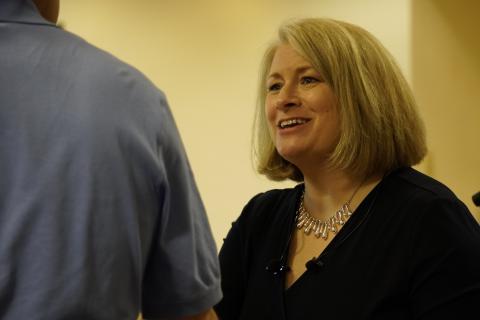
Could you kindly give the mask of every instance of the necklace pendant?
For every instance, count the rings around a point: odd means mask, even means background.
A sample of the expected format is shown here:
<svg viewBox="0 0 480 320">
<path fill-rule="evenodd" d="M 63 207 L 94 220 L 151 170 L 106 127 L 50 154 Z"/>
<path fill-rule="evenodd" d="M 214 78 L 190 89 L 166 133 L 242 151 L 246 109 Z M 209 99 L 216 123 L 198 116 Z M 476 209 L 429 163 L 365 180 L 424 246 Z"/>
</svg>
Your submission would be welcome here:
<svg viewBox="0 0 480 320">
<path fill-rule="evenodd" d="M 328 236 L 329 231 L 328 227 L 326 223 L 323 223 L 323 230 L 321 234 L 322 239 L 325 240 L 329 237 Z"/>
<path fill-rule="evenodd" d="M 304 225 L 309 219 L 309 217 L 307 213 L 305 216 L 304 214 L 301 218 L 297 219 L 297 228 L 300 229 L 304 226 Z"/>
<path fill-rule="evenodd" d="M 329 227 L 330 231 L 333 231 L 331 232 L 336 233 L 338 230 L 336 224 L 335 217 L 330 217 L 329 220 Z"/>
<path fill-rule="evenodd" d="M 305 211 L 303 211 L 299 213 L 297 217 L 297 221 L 299 221 L 307 217 L 308 217 L 308 213 Z"/>
<path fill-rule="evenodd" d="M 343 225 L 345 222 L 343 215 L 343 211 L 342 210 L 338 210 L 335 215 L 336 223 L 340 224 L 338 225 Z"/>
<path fill-rule="evenodd" d="M 348 202 L 346 203 L 342 206 L 342 210 L 345 216 L 346 214 L 346 217 L 350 217 L 353 214 L 351 210 Z"/>
<path fill-rule="evenodd" d="M 321 235 L 323 239 L 323 236 L 324 232 L 326 228 L 326 226 L 325 222 L 319 222 L 317 225 L 317 226 L 314 234 L 318 239 Z"/>
<path fill-rule="evenodd" d="M 314 234 L 316 238 L 319 238 L 321 235 L 321 227 L 323 223 L 324 222 L 318 221 L 317 222 L 314 228 Z"/>
<path fill-rule="evenodd" d="M 307 235 L 309 235 L 315 222 L 315 221 L 312 217 L 308 224 L 306 224 L 306 228 L 305 226 L 304 233 Z"/>
</svg>

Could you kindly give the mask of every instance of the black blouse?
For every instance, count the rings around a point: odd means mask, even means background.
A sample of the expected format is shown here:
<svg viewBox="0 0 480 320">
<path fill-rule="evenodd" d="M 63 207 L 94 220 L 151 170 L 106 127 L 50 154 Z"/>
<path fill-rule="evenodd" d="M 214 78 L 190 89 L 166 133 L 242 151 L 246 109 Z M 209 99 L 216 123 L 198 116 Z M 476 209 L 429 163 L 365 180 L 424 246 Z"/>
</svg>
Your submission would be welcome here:
<svg viewBox="0 0 480 320">
<path fill-rule="evenodd" d="M 220 260 L 224 298 L 215 308 L 221 320 L 240 319 L 250 320 L 352 319 L 480 319 L 477 305 L 480 301 L 480 227 L 466 207 L 447 187 L 411 168 L 402 168 L 385 177 L 363 201 L 352 216 L 319 257 L 309 263 L 306 272 L 286 290 L 284 286 L 288 248 L 303 184 L 292 189 L 272 190 L 255 196 L 246 206 L 228 234 L 220 251 Z"/>
</svg>

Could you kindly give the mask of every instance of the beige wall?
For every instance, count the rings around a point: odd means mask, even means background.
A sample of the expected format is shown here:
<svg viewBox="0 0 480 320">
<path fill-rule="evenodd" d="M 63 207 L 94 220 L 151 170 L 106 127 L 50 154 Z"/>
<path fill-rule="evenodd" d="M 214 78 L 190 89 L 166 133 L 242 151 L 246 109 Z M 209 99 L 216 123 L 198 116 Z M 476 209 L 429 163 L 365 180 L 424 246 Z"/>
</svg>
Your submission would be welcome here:
<svg viewBox="0 0 480 320">
<path fill-rule="evenodd" d="M 82 36 L 91 42 L 109 51 L 140 69 L 166 92 L 191 161 L 194 172 L 209 215 L 214 235 L 219 246 L 231 223 L 238 215 L 245 204 L 256 193 L 272 188 L 291 185 L 270 182 L 254 174 L 250 160 L 250 132 L 255 96 L 258 63 L 266 43 L 273 37 L 275 29 L 285 19 L 295 17 L 324 16 L 347 20 L 363 26 L 379 37 L 395 56 L 410 80 L 411 76 L 411 28 L 411 12 L 410 1 L 404 0 L 309 0 L 246 0 L 242 1 L 216 0 L 62 0 L 61 20 L 67 29 Z"/>
<path fill-rule="evenodd" d="M 480 11 L 480 2 L 473 0 L 423 0 L 413 2 L 412 13 L 412 77 L 413 87 L 425 119 L 428 131 L 428 141 L 430 153 L 428 166 L 432 175 L 449 186 L 467 205 L 480 222 L 480 210 L 474 206 L 471 199 L 472 195 L 480 190 L 480 34 L 480 21 L 477 16 Z"/>
</svg>

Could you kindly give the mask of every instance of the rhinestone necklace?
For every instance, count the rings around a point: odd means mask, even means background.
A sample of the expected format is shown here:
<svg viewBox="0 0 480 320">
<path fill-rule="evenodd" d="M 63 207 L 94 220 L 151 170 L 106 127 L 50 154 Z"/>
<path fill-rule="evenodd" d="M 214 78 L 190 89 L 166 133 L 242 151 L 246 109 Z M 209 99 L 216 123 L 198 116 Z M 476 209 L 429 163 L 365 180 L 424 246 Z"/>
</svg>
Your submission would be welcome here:
<svg viewBox="0 0 480 320">
<path fill-rule="evenodd" d="M 298 229 L 302 229 L 307 236 L 313 231 L 314 235 L 318 238 L 327 239 L 330 231 L 335 234 L 339 229 L 348 219 L 352 215 L 352 211 L 350 207 L 350 203 L 360 187 L 364 183 L 360 183 L 353 193 L 349 200 L 342 205 L 336 212 L 335 214 L 325 220 L 323 220 L 312 217 L 310 213 L 304 208 L 304 199 L 305 189 L 302 193 L 299 207 L 296 213 L 296 225 Z"/>
</svg>

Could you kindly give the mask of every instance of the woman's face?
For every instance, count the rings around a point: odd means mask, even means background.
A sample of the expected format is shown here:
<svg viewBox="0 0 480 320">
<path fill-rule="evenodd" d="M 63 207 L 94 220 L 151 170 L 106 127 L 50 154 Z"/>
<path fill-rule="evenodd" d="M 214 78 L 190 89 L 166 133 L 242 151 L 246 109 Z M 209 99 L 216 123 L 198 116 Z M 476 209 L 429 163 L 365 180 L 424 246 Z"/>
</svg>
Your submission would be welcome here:
<svg viewBox="0 0 480 320">
<path fill-rule="evenodd" d="M 278 152 L 281 156 L 301 169 L 303 166 L 311 164 L 317 165 L 327 158 L 334 149 L 338 141 L 339 135 L 339 118 L 336 106 L 336 99 L 332 90 L 323 80 L 321 75 L 312 67 L 311 63 L 303 58 L 289 44 L 281 44 L 276 51 L 267 78 L 267 92 L 265 106 L 266 116 L 271 136 Z"/>
</svg>

